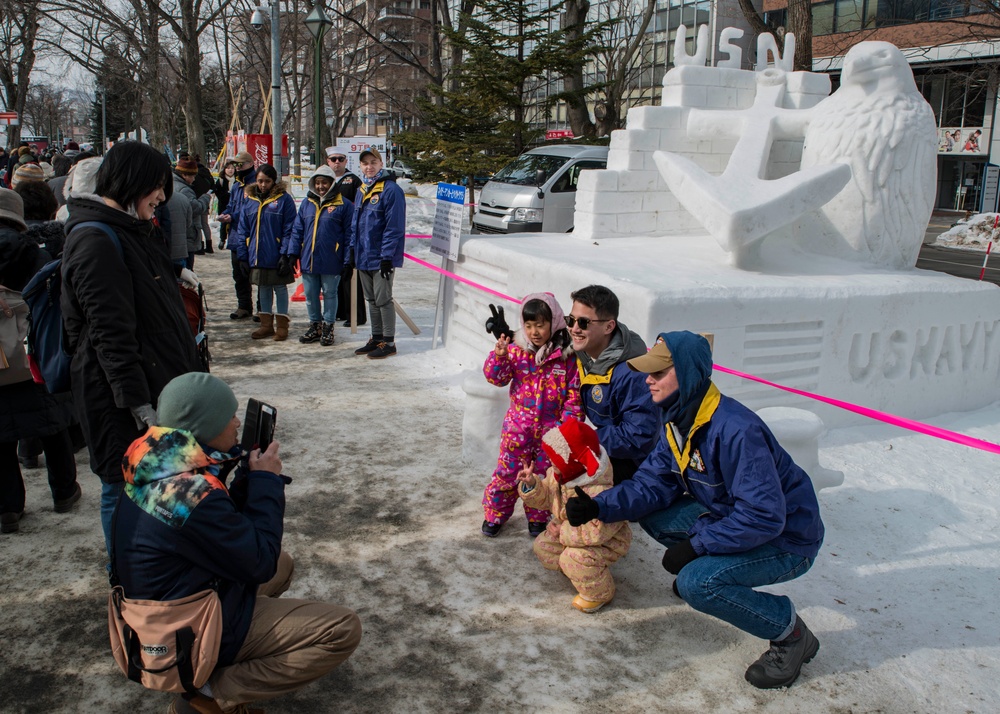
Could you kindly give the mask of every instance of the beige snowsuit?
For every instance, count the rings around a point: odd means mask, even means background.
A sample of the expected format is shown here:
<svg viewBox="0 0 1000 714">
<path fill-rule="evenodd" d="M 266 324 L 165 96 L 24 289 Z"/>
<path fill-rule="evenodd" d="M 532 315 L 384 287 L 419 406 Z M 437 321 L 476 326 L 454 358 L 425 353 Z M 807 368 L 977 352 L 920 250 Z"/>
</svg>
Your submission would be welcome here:
<svg viewBox="0 0 1000 714">
<path fill-rule="evenodd" d="M 518 491 L 526 506 L 551 512 L 552 516 L 545 531 L 536 538 L 533 545 L 534 552 L 544 567 L 550 570 L 561 570 L 570 580 L 581 596 L 589 601 L 606 602 L 611 600 L 615 592 L 615 585 L 609 566 L 629 551 L 632 535 L 628 522 L 604 523 L 596 519 L 578 527 L 572 527 L 566 519 L 565 504 L 567 499 L 576 495 L 573 490 L 557 483 L 550 467 L 545 478 L 532 490 L 526 492 L 524 483 L 519 484 Z M 596 476 L 594 481 L 581 488 L 592 497 L 612 486 L 612 469 L 609 463 L 606 468 Z"/>
</svg>

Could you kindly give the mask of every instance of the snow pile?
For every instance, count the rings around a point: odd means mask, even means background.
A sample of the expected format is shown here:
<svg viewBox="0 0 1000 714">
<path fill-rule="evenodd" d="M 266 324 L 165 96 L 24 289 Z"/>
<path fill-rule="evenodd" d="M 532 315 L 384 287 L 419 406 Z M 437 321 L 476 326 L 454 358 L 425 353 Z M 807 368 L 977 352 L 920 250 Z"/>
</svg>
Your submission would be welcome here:
<svg viewBox="0 0 1000 714">
<path fill-rule="evenodd" d="M 961 220 L 947 231 L 938 236 L 936 243 L 943 246 L 973 250 L 985 250 L 990 241 L 996 238 L 994 227 L 997 222 L 998 214 L 994 213 L 975 214 L 967 220 Z"/>
</svg>

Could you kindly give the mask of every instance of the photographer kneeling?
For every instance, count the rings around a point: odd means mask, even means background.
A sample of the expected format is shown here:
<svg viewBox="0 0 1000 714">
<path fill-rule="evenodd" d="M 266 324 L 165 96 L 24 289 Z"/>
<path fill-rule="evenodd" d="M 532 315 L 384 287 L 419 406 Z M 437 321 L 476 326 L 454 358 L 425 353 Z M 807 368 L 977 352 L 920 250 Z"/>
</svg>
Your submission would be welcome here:
<svg viewBox="0 0 1000 714">
<path fill-rule="evenodd" d="M 199 694 L 177 696 L 169 709 L 173 713 L 251 712 L 244 703 L 285 694 L 328 673 L 351 655 L 361 640 L 361 622 L 349 608 L 312 601 L 278 598 L 290 585 L 293 559 L 281 551 L 286 482 L 276 442 L 249 455 L 249 470 L 240 467 L 228 489 L 225 481 L 240 460 L 238 403 L 231 389 L 221 380 L 207 373 L 189 373 L 173 379 L 162 391 L 158 404 L 158 424 L 129 447 L 123 464 L 126 486 L 117 510 L 113 541 L 117 574 L 128 598 L 165 601 L 192 595 L 216 585 L 222 608 L 222 633 L 218 664 Z"/>
</svg>

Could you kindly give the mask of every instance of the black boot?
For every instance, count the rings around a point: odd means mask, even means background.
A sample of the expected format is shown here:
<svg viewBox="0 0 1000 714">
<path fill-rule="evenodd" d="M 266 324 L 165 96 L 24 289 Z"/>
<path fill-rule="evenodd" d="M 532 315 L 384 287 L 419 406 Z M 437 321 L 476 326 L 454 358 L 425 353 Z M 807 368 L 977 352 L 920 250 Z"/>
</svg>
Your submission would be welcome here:
<svg viewBox="0 0 1000 714">
<path fill-rule="evenodd" d="M 334 344 L 334 323 L 330 323 L 324 322 L 322 325 L 322 335 L 319 343 L 323 346 L 330 346 Z"/>
<path fill-rule="evenodd" d="M 782 641 L 771 641 L 769 650 L 746 670 L 745 679 L 755 687 L 763 689 L 777 688 L 790 686 L 798 677 L 802 666 L 812 660 L 819 648 L 818 641 L 798 615 L 792 634 Z"/>
<path fill-rule="evenodd" d="M 355 350 L 355 355 L 365 355 L 378 349 L 379 345 L 383 340 L 382 335 L 372 335 L 367 343 L 363 346 Z"/>
<path fill-rule="evenodd" d="M 309 327 L 306 333 L 299 337 L 299 342 L 305 344 L 313 343 L 321 339 L 320 322 L 311 322 Z"/>
</svg>

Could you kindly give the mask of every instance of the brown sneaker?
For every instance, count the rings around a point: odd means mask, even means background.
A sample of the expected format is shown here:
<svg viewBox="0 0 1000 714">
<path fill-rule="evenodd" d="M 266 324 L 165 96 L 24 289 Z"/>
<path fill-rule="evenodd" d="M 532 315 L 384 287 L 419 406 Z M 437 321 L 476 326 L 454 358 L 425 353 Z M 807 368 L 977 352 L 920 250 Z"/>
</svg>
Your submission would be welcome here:
<svg viewBox="0 0 1000 714">
<path fill-rule="evenodd" d="M 573 607 L 585 613 L 595 613 L 610 601 L 600 602 L 602 601 L 591 601 L 584 598 L 581 595 L 577 595 L 572 602 Z"/>
</svg>

